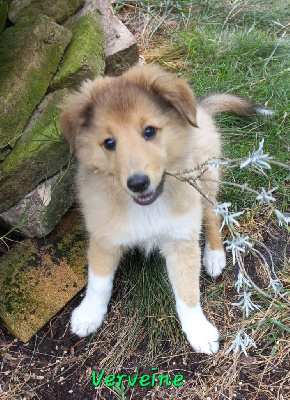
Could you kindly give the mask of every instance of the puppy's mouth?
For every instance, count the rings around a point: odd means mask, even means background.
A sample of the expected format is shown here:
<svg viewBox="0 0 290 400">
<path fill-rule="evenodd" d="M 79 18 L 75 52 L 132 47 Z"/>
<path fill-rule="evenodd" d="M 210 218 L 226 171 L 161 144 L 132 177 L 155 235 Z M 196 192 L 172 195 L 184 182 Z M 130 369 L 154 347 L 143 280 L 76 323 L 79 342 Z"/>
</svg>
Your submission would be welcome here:
<svg viewBox="0 0 290 400">
<path fill-rule="evenodd" d="M 134 196 L 133 198 L 136 203 L 140 205 L 149 205 L 153 203 L 162 193 L 164 184 L 165 176 L 165 174 L 164 173 L 161 181 L 157 187 L 155 191 L 145 194 L 140 195 L 138 196 Z"/>
</svg>

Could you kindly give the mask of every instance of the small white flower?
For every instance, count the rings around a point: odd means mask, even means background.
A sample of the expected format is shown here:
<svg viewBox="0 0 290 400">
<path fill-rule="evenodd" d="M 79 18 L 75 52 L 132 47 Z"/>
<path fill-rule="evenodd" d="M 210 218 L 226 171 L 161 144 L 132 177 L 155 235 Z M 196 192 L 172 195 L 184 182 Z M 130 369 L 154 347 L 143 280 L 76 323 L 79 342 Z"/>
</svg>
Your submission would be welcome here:
<svg viewBox="0 0 290 400">
<path fill-rule="evenodd" d="M 283 288 L 282 282 L 277 278 L 276 279 L 272 279 L 270 276 L 270 285 L 273 289 L 275 294 L 280 294 Z"/>
<path fill-rule="evenodd" d="M 242 306 L 242 309 L 245 309 L 246 317 L 247 319 L 249 316 L 249 312 L 250 310 L 254 311 L 255 309 L 259 310 L 261 307 L 258 305 L 252 302 L 251 297 L 251 293 L 249 292 L 245 292 L 239 297 L 243 297 L 241 301 L 237 303 L 232 303 L 232 305 L 237 306 Z"/>
<path fill-rule="evenodd" d="M 242 330 L 240 330 L 228 349 L 227 350 L 224 354 L 228 354 L 233 350 L 236 355 L 240 349 L 241 349 L 247 358 L 248 355 L 246 350 L 249 345 L 251 345 L 256 348 L 258 348 L 257 347 L 253 339 Z M 244 335 L 244 338 L 241 336 Z"/>
<path fill-rule="evenodd" d="M 217 213 L 215 214 L 219 214 L 223 216 L 224 215 L 228 214 L 228 209 L 231 205 L 231 202 L 227 202 L 229 203 L 217 203 L 214 210 Z"/>
<path fill-rule="evenodd" d="M 245 236 L 239 235 L 241 234 L 237 232 L 235 237 L 231 239 L 233 240 L 227 240 L 222 243 L 230 245 L 226 247 L 227 250 L 231 250 L 232 251 L 233 265 L 235 265 L 236 256 L 237 252 L 245 252 L 247 248 L 251 248 L 252 246 L 250 242 L 247 240 L 249 240 L 249 236 Z"/>
<path fill-rule="evenodd" d="M 224 226 L 227 225 L 234 224 L 238 226 L 240 226 L 239 222 L 235 219 L 237 217 L 243 214 L 245 212 L 244 211 L 233 213 L 229 213 L 229 211 L 228 209 L 231 205 L 230 201 L 229 203 L 225 203 L 217 204 L 216 205 L 214 209 L 215 213 L 221 215 L 223 219 L 221 227 L 219 231 L 220 232 L 221 232 Z"/>
<path fill-rule="evenodd" d="M 276 187 L 266 192 L 266 191 L 262 186 L 261 191 L 261 192 L 256 198 L 256 200 L 267 201 L 267 202 L 276 201 L 276 199 L 272 196 L 270 195 L 279 187 Z"/>
<path fill-rule="evenodd" d="M 252 287 L 252 285 L 250 283 L 245 277 L 242 273 L 243 272 L 239 272 L 237 280 L 235 284 L 236 288 L 237 288 L 237 292 L 240 293 L 240 289 L 245 285 L 248 287 Z"/>
<path fill-rule="evenodd" d="M 280 212 L 280 211 L 276 209 L 274 210 L 279 222 L 279 226 L 282 226 L 284 221 L 284 224 L 285 222 L 287 226 L 289 222 L 290 224 L 290 216 L 285 215 Z"/>
<path fill-rule="evenodd" d="M 272 159 L 274 157 L 270 157 L 269 154 L 263 154 L 264 137 L 259 144 L 259 146 L 258 150 L 254 150 L 251 155 L 249 153 L 249 158 L 243 162 L 240 166 L 241 169 L 244 168 L 250 164 L 255 168 L 263 173 L 263 169 L 271 169 L 271 167 L 267 161 L 268 160 Z"/>
</svg>

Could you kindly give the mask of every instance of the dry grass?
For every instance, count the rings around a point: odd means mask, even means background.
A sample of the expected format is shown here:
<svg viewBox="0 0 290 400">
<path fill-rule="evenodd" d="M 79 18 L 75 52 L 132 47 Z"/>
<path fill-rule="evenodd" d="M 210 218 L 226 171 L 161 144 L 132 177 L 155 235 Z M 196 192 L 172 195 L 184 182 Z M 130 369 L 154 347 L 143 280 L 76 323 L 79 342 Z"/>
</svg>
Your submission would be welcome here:
<svg viewBox="0 0 290 400">
<path fill-rule="evenodd" d="M 286 400 L 290 394 L 289 378 L 290 370 L 290 354 L 289 333 L 275 324 L 280 322 L 282 313 L 285 321 L 290 318 L 289 310 L 276 299 L 271 302 L 260 298 L 259 302 L 264 308 L 245 322 L 248 332 L 256 341 L 258 348 L 249 350 L 248 358 L 242 353 L 224 354 L 241 325 L 242 313 L 231 304 L 237 300 L 234 285 L 236 270 L 230 266 L 231 262 L 229 257 L 228 267 L 218 281 L 212 281 L 203 274 L 201 281 L 201 286 L 204 311 L 210 320 L 215 322 L 221 333 L 221 351 L 213 356 L 200 355 L 192 351 L 181 332 L 174 309 L 173 297 L 169 291 L 165 294 L 157 288 L 167 280 L 163 263 L 156 257 L 148 260 L 137 254 L 130 254 L 119 270 L 109 313 L 102 327 L 93 337 L 80 340 L 71 337 L 69 330 L 69 318 L 71 310 L 80 299 L 77 299 L 55 318 L 33 339 L 26 345 L 8 335 L 2 335 L 0 349 L 1 356 L 0 369 L 1 384 L 0 399 L 60 399 L 64 398 L 103 399 L 121 398 L 126 399 L 201 399 L 231 399 Z M 119 397 L 103 384 L 94 390 L 91 380 L 92 369 L 99 373 L 102 369 L 111 374 L 125 374 L 134 375 L 139 370 L 140 374 L 149 373 L 153 366 L 158 368 L 158 374 L 184 375 L 184 384 L 180 387 L 165 387 L 141 388 L 137 385 L 129 390 L 123 397 Z M 271 225 L 271 236 L 268 235 L 267 244 L 277 256 L 277 264 L 284 265 L 284 251 L 289 250 L 289 241 L 277 244 L 277 240 L 271 237 L 281 237 L 281 229 Z M 253 260 L 250 254 L 245 259 L 246 268 L 260 272 L 252 277 L 261 287 L 266 280 L 262 265 L 253 265 Z M 286 265 L 280 275 L 286 290 L 290 291 L 290 280 Z M 135 280 L 128 284 L 127 268 L 128 262 L 135 271 Z M 157 305 L 163 302 L 169 305 L 157 310 L 149 307 L 154 298 Z M 154 297 L 148 295 L 150 284 L 155 292 Z M 271 337 L 275 341 L 263 349 Z M 171 333 L 166 327 L 165 322 L 173 327 Z M 137 302 L 138 306 L 130 307 L 131 302 Z M 263 234 L 266 239 L 267 231 L 266 227 Z M 155 330 L 150 332 L 152 322 Z M 129 386 L 125 381 L 125 390 Z M 143 302 L 147 295 L 148 301 Z M 156 268 L 159 263 L 160 271 Z"/>
</svg>

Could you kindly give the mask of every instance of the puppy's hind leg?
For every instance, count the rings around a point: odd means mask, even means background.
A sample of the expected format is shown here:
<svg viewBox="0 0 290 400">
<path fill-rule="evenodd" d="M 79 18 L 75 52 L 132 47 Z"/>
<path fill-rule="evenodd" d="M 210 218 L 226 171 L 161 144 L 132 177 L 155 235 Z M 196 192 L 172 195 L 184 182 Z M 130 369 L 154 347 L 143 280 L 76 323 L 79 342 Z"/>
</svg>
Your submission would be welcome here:
<svg viewBox="0 0 290 400">
<path fill-rule="evenodd" d="M 204 220 L 206 235 L 206 241 L 203 258 L 203 264 L 208 274 L 214 278 L 220 275 L 226 264 L 226 257 L 222 241 L 222 236 L 220 231 L 221 225 L 221 217 L 214 212 L 214 207 L 208 200 L 204 199 Z M 203 188 L 207 194 L 209 194 L 212 200 L 216 201 L 218 189 L 218 184 L 211 181 L 218 178 L 218 172 L 213 170 L 205 174 L 205 179 L 210 179 L 210 182 L 203 181 Z"/>
<path fill-rule="evenodd" d="M 168 274 L 175 295 L 177 312 L 181 323 L 182 328 L 194 350 L 201 353 L 212 354 L 217 352 L 219 348 L 218 340 L 219 336 L 217 329 L 208 321 L 204 314 L 200 304 L 199 278 L 200 272 L 200 249 L 197 237 L 192 241 L 184 241 L 167 243 L 162 246 L 161 250 L 166 259 Z"/>
<path fill-rule="evenodd" d="M 71 318 L 71 330 L 80 337 L 84 337 L 93 332 L 100 327 L 107 312 L 107 308 L 111 295 L 113 284 L 114 274 L 121 256 L 121 252 L 119 248 L 115 248 L 105 249 L 99 245 L 91 238 L 88 253 L 89 264 L 88 271 L 88 282 L 85 296 L 81 303 L 73 312 Z"/>
</svg>

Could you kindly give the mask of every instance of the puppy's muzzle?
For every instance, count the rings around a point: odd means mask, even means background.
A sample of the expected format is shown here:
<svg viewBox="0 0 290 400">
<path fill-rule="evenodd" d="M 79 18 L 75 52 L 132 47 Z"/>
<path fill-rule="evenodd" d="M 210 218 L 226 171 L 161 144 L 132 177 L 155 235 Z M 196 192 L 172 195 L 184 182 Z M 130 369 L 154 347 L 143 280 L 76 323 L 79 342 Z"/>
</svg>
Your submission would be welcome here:
<svg viewBox="0 0 290 400">
<path fill-rule="evenodd" d="M 143 174 L 136 174 L 128 178 L 127 182 L 127 186 L 130 190 L 130 191 L 134 193 L 133 198 L 136 203 L 140 205 L 148 205 L 153 203 L 159 196 L 162 193 L 164 181 L 164 174 L 161 181 L 157 187 L 154 191 L 149 191 L 148 189 L 150 186 L 150 179 L 147 175 Z"/>
<path fill-rule="evenodd" d="M 148 188 L 150 184 L 150 178 L 146 175 L 140 174 L 136 174 L 128 178 L 127 182 L 127 186 L 132 192 L 137 193 L 141 193 L 145 192 Z"/>
</svg>

